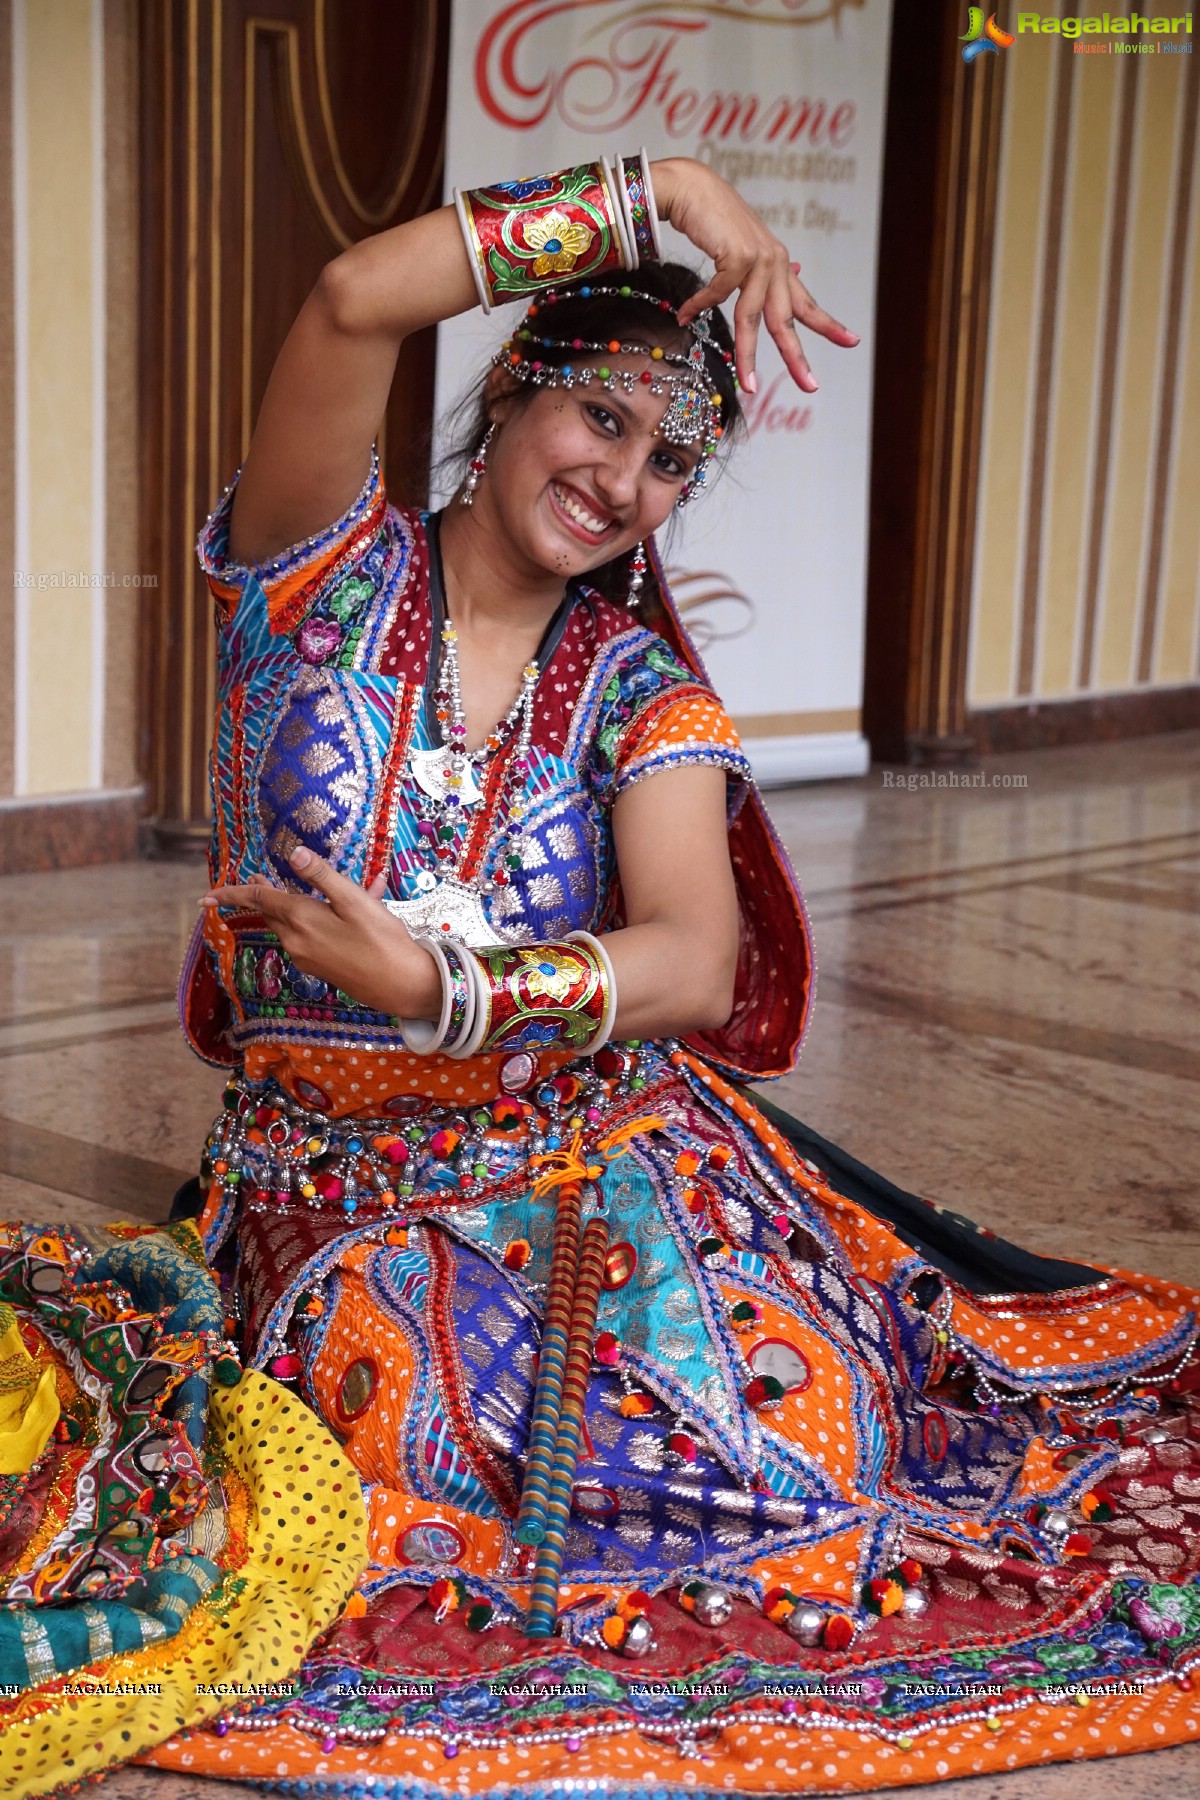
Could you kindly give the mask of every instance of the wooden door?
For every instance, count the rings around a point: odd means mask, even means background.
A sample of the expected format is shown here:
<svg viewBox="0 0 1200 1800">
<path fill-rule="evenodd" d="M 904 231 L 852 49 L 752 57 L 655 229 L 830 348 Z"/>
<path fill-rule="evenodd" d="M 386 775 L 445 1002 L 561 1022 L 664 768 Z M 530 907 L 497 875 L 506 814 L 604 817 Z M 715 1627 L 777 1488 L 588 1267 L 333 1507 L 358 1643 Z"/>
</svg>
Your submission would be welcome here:
<svg viewBox="0 0 1200 1800">
<path fill-rule="evenodd" d="M 150 854 L 196 853 L 208 837 L 207 751 L 215 703 L 215 648 L 211 604 L 193 557 L 196 532 L 245 454 L 259 401 L 281 342 L 324 263 L 352 242 L 423 212 L 440 201 L 447 78 L 449 7 L 436 0 L 160 0 L 140 8 L 141 169 L 140 356 L 142 567 L 160 575 L 141 622 L 139 752 L 150 806 L 142 843 Z M 426 498 L 436 339 L 431 330 L 404 344 L 380 444 L 389 495 L 402 505 Z"/>
<path fill-rule="evenodd" d="M 894 0 L 878 263 L 863 725 L 876 760 L 922 763 L 969 760 L 974 742 L 966 705 L 966 673 L 985 359 L 989 329 L 991 257 L 1005 57 L 985 55 L 968 68 L 960 50 L 966 10 L 955 0 Z"/>
</svg>

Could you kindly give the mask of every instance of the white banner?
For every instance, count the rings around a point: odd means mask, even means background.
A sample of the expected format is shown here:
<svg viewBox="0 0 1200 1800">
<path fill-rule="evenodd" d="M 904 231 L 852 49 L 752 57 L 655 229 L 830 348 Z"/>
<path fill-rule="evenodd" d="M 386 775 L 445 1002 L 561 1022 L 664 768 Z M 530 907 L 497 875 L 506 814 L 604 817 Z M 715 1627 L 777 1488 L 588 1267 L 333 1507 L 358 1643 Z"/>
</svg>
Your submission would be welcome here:
<svg viewBox="0 0 1200 1800">
<path fill-rule="evenodd" d="M 646 145 L 651 157 L 695 156 L 732 181 L 802 263 L 804 280 L 823 306 L 863 338 L 848 351 L 806 333 L 806 350 L 821 390 L 810 396 L 794 386 L 766 332 L 759 341 L 759 394 L 744 397 L 750 433 L 707 492 L 658 535 L 682 607 L 718 690 L 738 723 L 757 775 L 765 784 L 863 772 L 868 760 L 860 728 L 877 229 L 891 0 L 454 0 L 445 191 L 530 175 Z M 439 328 L 438 415 L 460 397 L 515 319 L 508 306 L 487 318 L 476 312 Z M 699 267 L 699 253 L 668 229 L 664 252 Z"/>
</svg>

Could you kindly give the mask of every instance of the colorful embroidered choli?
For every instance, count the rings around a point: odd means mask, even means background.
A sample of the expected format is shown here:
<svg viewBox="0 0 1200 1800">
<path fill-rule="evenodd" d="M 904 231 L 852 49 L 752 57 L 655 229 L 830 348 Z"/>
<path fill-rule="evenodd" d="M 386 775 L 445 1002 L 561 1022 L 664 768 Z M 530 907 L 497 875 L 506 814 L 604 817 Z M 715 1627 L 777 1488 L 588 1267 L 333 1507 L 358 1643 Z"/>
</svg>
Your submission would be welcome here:
<svg viewBox="0 0 1200 1800">
<path fill-rule="evenodd" d="M 456 872 L 487 882 L 480 896 L 498 940 L 524 944 L 621 925 L 611 806 L 631 783 L 692 762 L 724 767 L 743 922 L 737 998 L 729 1026 L 686 1042 L 614 1044 L 585 1060 L 527 1045 L 465 1062 L 407 1052 L 399 1024 L 295 968 L 259 918 L 209 913 L 184 964 L 180 1009 L 192 1047 L 230 1077 L 201 1165 L 201 1233 L 251 1370 L 240 1388 L 210 1388 L 197 1350 L 189 1493 L 174 1539 L 223 1511 L 193 1427 L 207 1404 L 224 1420 L 247 1390 L 308 1421 L 301 1492 L 284 1511 L 300 1541 L 328 1542 L 324 1496 L 361 1483 L 362 1515 L 340 1508 L 338 1546 L 278 1576 L 295 1598 L 304 1652 L 276 1651 L 285 1687 L 158 1720 L 126 1747 L 165 1768 L 237 1777 L 304 1794 L 567 1794 L 588 1781 L 613 1794 L 841 1792 L 1185 1740 L 1197 1727 L 1188 1671 L 1200 1657 L 1195 1294 L 1165 1282 L 1034 1258 L 898 1190 L 739 1085 L 791 1065 L 808 1008 L 810 960 L 803 908 L 728 721 L 695 660 L 656 566 L 654 630 L 577 585 L 543 645 L 519 869 L 501 862 L 504 750 L 495 758 Z M 253 572 L 227 562 L 228 492 L 200 539 L 220 626 L 220 704 L 213 741 L 213 878 L 237 880 L 258 869 L 303 892 L 285 856 L 301 840 L 360 882 L 386 872 L 390 897 L 411 898 L 423 867 L 410 754 L 438 743 L 429 683 L 442 612 L 435 521 L 388 506 L 375 467 L 353 507 L 329 530 Z M 514 1541 L 558 1195 L 546 1174 L 572 1161 L 588 1170 L 584 1211 L 605 1213 L 611 1233 L 554 1638 L 523 1635 L 532 1562 Z M 65 1706 L 63 1667 L 29 1662 L 10 1730 L 30 1730 Z M 272 1439 L 243 1436 L 256 1479 L 282 1503 Z M 207 1585 L 177 1603 L 189 1624 L 230 1581 L 215 1549 Z M 657 1647 L 638 1657 L 612 1649 L 635 1618 L 649 1619 Z M 35 1332 L 40 1302 L 0 1273 L 0 1291 Z M 65 1233 L 75 1284 L 97 1248 Z M 713 1586 L 733 1596 L 719 1624 L 699 1601 Z M 71 1667 L 116 1670 L 82 1639 Z M 50 1459 L 61 1487 L 74 1468 L 61 1445 Z M 90 1767 L 120 1759 L 109 1736 Z"/>
</svg>

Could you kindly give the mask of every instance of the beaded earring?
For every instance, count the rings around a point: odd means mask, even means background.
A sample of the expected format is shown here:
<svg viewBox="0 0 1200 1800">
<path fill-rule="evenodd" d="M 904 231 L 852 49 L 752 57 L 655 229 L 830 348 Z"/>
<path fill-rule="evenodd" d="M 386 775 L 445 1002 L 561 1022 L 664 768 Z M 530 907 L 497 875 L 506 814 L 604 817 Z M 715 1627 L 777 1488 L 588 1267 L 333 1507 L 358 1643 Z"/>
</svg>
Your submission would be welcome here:
<svg viewBox="0 0 1200 1800">
<path fill-rule="evenodd" d="M 463 493 L 461 499 L 461 504 L 468 507 L 472 505 L 475 491 L 485 470 L 487 452 L 496 428 L 494 421 L 489 425 L 480 445 L 470 462 Z"/>
<path fill-rule="evenodd" d="M 639 603 L 647 565 L 647 560 L 644 543 L 639 542 L 634 549 L 630 568 L 629 585 L 626 601 L 627 608 L 634 611 Z"/>
</svg>

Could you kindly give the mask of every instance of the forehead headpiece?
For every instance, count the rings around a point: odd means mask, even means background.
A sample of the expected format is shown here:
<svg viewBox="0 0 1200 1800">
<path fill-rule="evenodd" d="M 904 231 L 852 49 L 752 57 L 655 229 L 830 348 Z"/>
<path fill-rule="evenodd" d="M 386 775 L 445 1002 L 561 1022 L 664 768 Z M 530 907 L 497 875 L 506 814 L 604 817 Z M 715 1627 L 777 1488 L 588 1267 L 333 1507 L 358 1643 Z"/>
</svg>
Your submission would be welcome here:
<svg viewBox="0 0 1200 1800">
<path fill-rule="evenodd" d="M 710 347 L 732 368 L 732 356 L 712 338 L 707 310 L 686 326 L 678 326 L 672 301 L 626 287 L 585 286 L 561 295 L 552 291 L 530 306 L 522 324 L 492 359 L 515 379 L 546 387 L 596 386 L 629 394 L 642 385 L 652 394 L 670 396 L 660 427 L 665 442 L 680 448 L 700 447 L 700 459 L 680 494 L 678 504 L 683 504 L 705 485 L 708 466 L 723 434 L 722 397 L 707 366 L 705 351 Z M 688 333 L 691 340 L 687 353 L 674 353 L 637 341 L 592 341 L 550 334 L 553 322 L 545 316 L 548 309 L 560 300 L 610 298 L 635 301 L 670 315 L 673 326 Z M 582 355 L 645 356 L 650 366 L 643 370 L 615 370 L 603 362 L 597 365 L 547 362 L 540 351 L 575 351 Z"/>
</svg>

